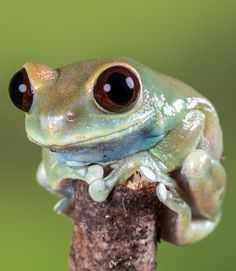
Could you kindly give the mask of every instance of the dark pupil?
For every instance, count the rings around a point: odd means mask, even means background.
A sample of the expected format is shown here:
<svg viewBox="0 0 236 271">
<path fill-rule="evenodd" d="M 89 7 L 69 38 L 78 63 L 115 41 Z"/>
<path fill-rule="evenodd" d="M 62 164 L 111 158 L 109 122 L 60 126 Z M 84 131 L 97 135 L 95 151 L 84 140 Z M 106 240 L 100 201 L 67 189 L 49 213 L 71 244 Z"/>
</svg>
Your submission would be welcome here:
<svg viewBox="0 0 236 271">
<path fill-rule="evenodd" d="M 110 75 L 105 85 L 104 86 L 104 90 L 111 101 L 115 103 L 120 105 L 124 105 L 128 103 L 132 98 L 133 94 L 133 85 L 134 83 L 131 77 L 127 77 L 127 76 L 121 73 L 116 72 Z"/>
<path fill-rule="evenodd" d="M 9 93 L 12 101 L 17 107 L 26 112 L 29 111 L 32 101 L 32 95 L 31 86 L 26 72 L 24 68 L 23 68 L 14 75 L 11 80 L 9 86 Z"/>
</svg>

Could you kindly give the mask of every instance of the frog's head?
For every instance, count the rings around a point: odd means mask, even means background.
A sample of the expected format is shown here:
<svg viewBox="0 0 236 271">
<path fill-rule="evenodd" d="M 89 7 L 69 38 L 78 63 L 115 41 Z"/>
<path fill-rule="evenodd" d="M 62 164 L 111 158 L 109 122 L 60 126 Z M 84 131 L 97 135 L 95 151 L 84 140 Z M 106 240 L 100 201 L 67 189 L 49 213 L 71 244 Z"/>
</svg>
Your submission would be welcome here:
<svg viewBox="0 0 236 271">
<path fill-rule="evenodd" d="M 27 134 L 30 140 L 42 146 L 50 148 L 55 151 L 73 150 L 79 148 L 88 147 L 105 144 L 113 142 L 121 142 L 131 135 L 138 134 L 143 138 L 147 137 L 152 138 L 156 136 L 160 136 L 162 129 L 162 120 L 157 108 L 155 97 L 156 93 L 153 89 L 153 82 L 150 82 L 150 76 L 145 75 L 152 70 L 149 70 L 144 66 L 132 60 L 124 58 L 118 59 L 88 60 L 78 62 L 55 70 L 43 64 L 30 63 L 26 63 L 21 70 L 14 75 L 11 81 L 9 90 L 12 100 L 17 107 L 26 112 L 26 128 Z M 149 81 L 145 78 L 149 77 Z"/>
</svg>

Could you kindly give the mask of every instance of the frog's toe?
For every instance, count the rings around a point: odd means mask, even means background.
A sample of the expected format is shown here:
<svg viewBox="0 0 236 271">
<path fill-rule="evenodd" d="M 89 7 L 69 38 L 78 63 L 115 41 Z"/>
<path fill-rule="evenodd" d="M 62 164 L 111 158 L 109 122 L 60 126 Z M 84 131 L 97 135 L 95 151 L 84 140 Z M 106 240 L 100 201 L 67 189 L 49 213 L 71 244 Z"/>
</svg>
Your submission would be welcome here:
<svg viewBox="0 0 236 271">
<path fill-rule="evenodd" d="M 183 201 L 181 197 L 179 195 L 176 190 L 167 190 L 167 189 L 163 183 L 160 183 L 157 187 L 156 191 L 158 199 L 167 207 L 176 213 L 181 215 L 187 212 L 190 212 L 190 208 L 185 201 Z"/>
<path fill-rule="evenodd" d="M 157 195 L 160 201 L 164 203 L 166 201 L 168 194 L 168 192 L 164 184 L 160 183 L 157 187 Z"/>
<path fill-rule="evenodd" d="M 93 200 L 97 202 L 101 202 L 105 200 L 108 196 L 110 192 L 110 190 L 106 185 L 106 183 L 102 180 L 96 180 L 92 182 L 89 187 L 89 194 Z"/>
<path fill-rule="evenodd" d="M 143 166 L 141 166 L 139 172 L 140 170 L 140 173 L 144 179 L 150 182 L 157 182 L 157 177 L 154 171 L 151 169 L 147 167 Z"/>
<path fill-rule="evenodd" d="M 90 184 L 97 179 L 99 179 L 99 180 L 103 178 L 104 174 L 104 170 L 102 166 L 98 164 L 93 164 L 95 165 L 92 165 L 87 168 L 87 172 L 85 176 L 85 181 L 89 184 Z"/>
<path fill-rule="evenodd" d="M 141 166 L 139 170 L 140 173 L 145 180 L 151 182 L 157 182 L 164 185 L 165 186 L 169 188 L 176 188 L 176 184 L 174 179 L 165 174 L 163 174 L 159 171 L 155 169 L 149 168 L 151 167 Z"/>
<path fill-rule="evenodd" d="M 74 202 L 72 199 L 66 197 L 64 198 L 63 198 L 55 204 L 55 205 L 53 209 L 56 214 L 60 215 L 64 215 L 70 218 L 73 218 Z"/>
</svg>

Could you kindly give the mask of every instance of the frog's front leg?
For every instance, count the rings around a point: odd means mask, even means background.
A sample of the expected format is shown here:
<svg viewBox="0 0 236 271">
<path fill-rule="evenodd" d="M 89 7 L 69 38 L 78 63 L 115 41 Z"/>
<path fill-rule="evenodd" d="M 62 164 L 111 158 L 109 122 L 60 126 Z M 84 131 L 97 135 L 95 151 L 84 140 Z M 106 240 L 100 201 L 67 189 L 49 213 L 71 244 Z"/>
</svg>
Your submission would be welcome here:
<svg viewBox="0 0 236 271">
<path fill-rule="evenodd" d="M 98 179 L 91 183 L 89 189 L 90 196 L 97 202 L 104 201 L 108 196 L 112 189 L 117 183 L 121 183 L 126 180 L 137 171 L 141 172 L 147 180 L 150 180 L 150 176 L 145 175 L 146 171 L 152 172 L 157 180 L 165 183 L 166 179 L 163 174 L 168 172 L 176 168 L 177 163 L 182 163 L 182 160 L 186 157 L 190 150 L 195 148 L 199 141 L 200 135 L 203 129 L 204 119 L 204 115 L 198 111 L 190 112 L 177 128 L 166 136 L 157 146 L 150 151 L 142 152 L 136 154 L 123 160 L 118 161 L 117 168 L 112 171 L 108 176 L 101 180 Z M 172 141 L 177 140 L 177 137 L 181 138 L 184 143 L 179 142 L 178 147 L 170 158 L 168 155 L 173 149 L 173 143 Z M 184 149 L 181 147 L 185 143 Z"/>
<path fill-rule="evenodd" d="M 58 214 L 63 214 L 67 216 L 71 217 L 73 212 L 74 198 L 77 180 L 84 180 L 86 175 L 90 176 L 92 172 L 95 176 L 94 178 L 102 178 L 100 170 L 98 175 L 94 174 L 97 173 L 90 169 L 94 166 L 89 167 L 85 165 L 78 168 L 69 167 L 68 165 L 60 163 L 57 160 L 54 153 L 47 149 L 43 149 L 43 160 L 40 164 L 38 168 L 37 175 L 37 180 L 39 184 L 51 193 L 56 195 L 62 198 L 54 207 L 54 211 Z"/>
<path fill-rule="evenodd" d="M 147 169 L 149 169 L 149 175 L 147 180 L 153 182 L 157 181 L 162 183 L 166 185 L 167 187 L 171 187 L 175 185 L 173 181 L 169 181 L 169 178 L 163 173 L 166 169 L 165 165 L 160 161 L 153 159 L 152 154 L 151 156 L 149 152 L 145 151 L 136 154 L 127 158 L 123 160 L 118 161 L 114 164 L 110 166 L 114 168 L 109 175 L 102 179 L 97 179 L 90 183 L 89 189 L 89 193 L 93 200 L 100 202 L 106 200 L 109 194 L 115 185 L 123 183 L 135 173 L 145 171 L 147 174 Z"/>
<path fill-rule="evenodd" d="M 43 162 L 41 162 L 38 168 L 37 175 L 37 180 L 40 185 L 41 186 L 51 193 L 60 197 L 62 197 L 62 199 L 58 201 L 55 205 L 53 210 L 58 214 L 62 214 L 67 216 L 68 217 L 72 217 L 73 211 L 73 203 L 74 199 L 75 183 L 72 179 L 67 179 L 67 185 L 62 186 L 60 189 L 57 189 L 53 188 L 51 184 L 47 175 L 45 167 Z"/>
</svg>

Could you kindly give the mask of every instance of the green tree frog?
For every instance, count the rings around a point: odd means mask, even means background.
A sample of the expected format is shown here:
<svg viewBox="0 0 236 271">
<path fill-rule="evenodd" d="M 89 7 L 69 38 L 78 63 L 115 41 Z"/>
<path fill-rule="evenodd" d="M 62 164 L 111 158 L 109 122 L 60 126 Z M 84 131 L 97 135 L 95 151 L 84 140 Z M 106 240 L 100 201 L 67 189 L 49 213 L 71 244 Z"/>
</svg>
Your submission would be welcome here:
<svg viewBox="0 0 236 271">
<path fill-rule="evenodd" d="M 193 243 L 207 236 L 218 224 L 221 214 L 221 207 L 226 185 L 226 173 L 220 162 L 222 155 L 222 133 L 215 107 L 205 97 L 183 82 L 153 70 L 129 58 L 116 58 L 112 59 L 100 59 L 80 61 L 62 68 L 54 69 L 39 63 L 27 63 L 11 79 L 9 87 L 10 96 L 14 104 L 26 113 L 26 131 L 29 139 L 43 148 L 43 159 L 39 167 L 37 175 L 38 182 L 49 191 L 64 197 L 55 207 L 55 212 L 68 214 L 72 204 L 76 181 L 86 181 L 89 186 L 89 194 L 94 201 L 100 202 L 106 200 L 113 187 L 122 183 L 138 171 L 146 181 L 157 183 L 156 190 L 157 197 L 170 212 L 166 214 L 165 225 L 162 229 L 161 238 L 178 245 Z M 112 170 L 107 176 L 103 171 L 108 165 Z"/>
</svg>

